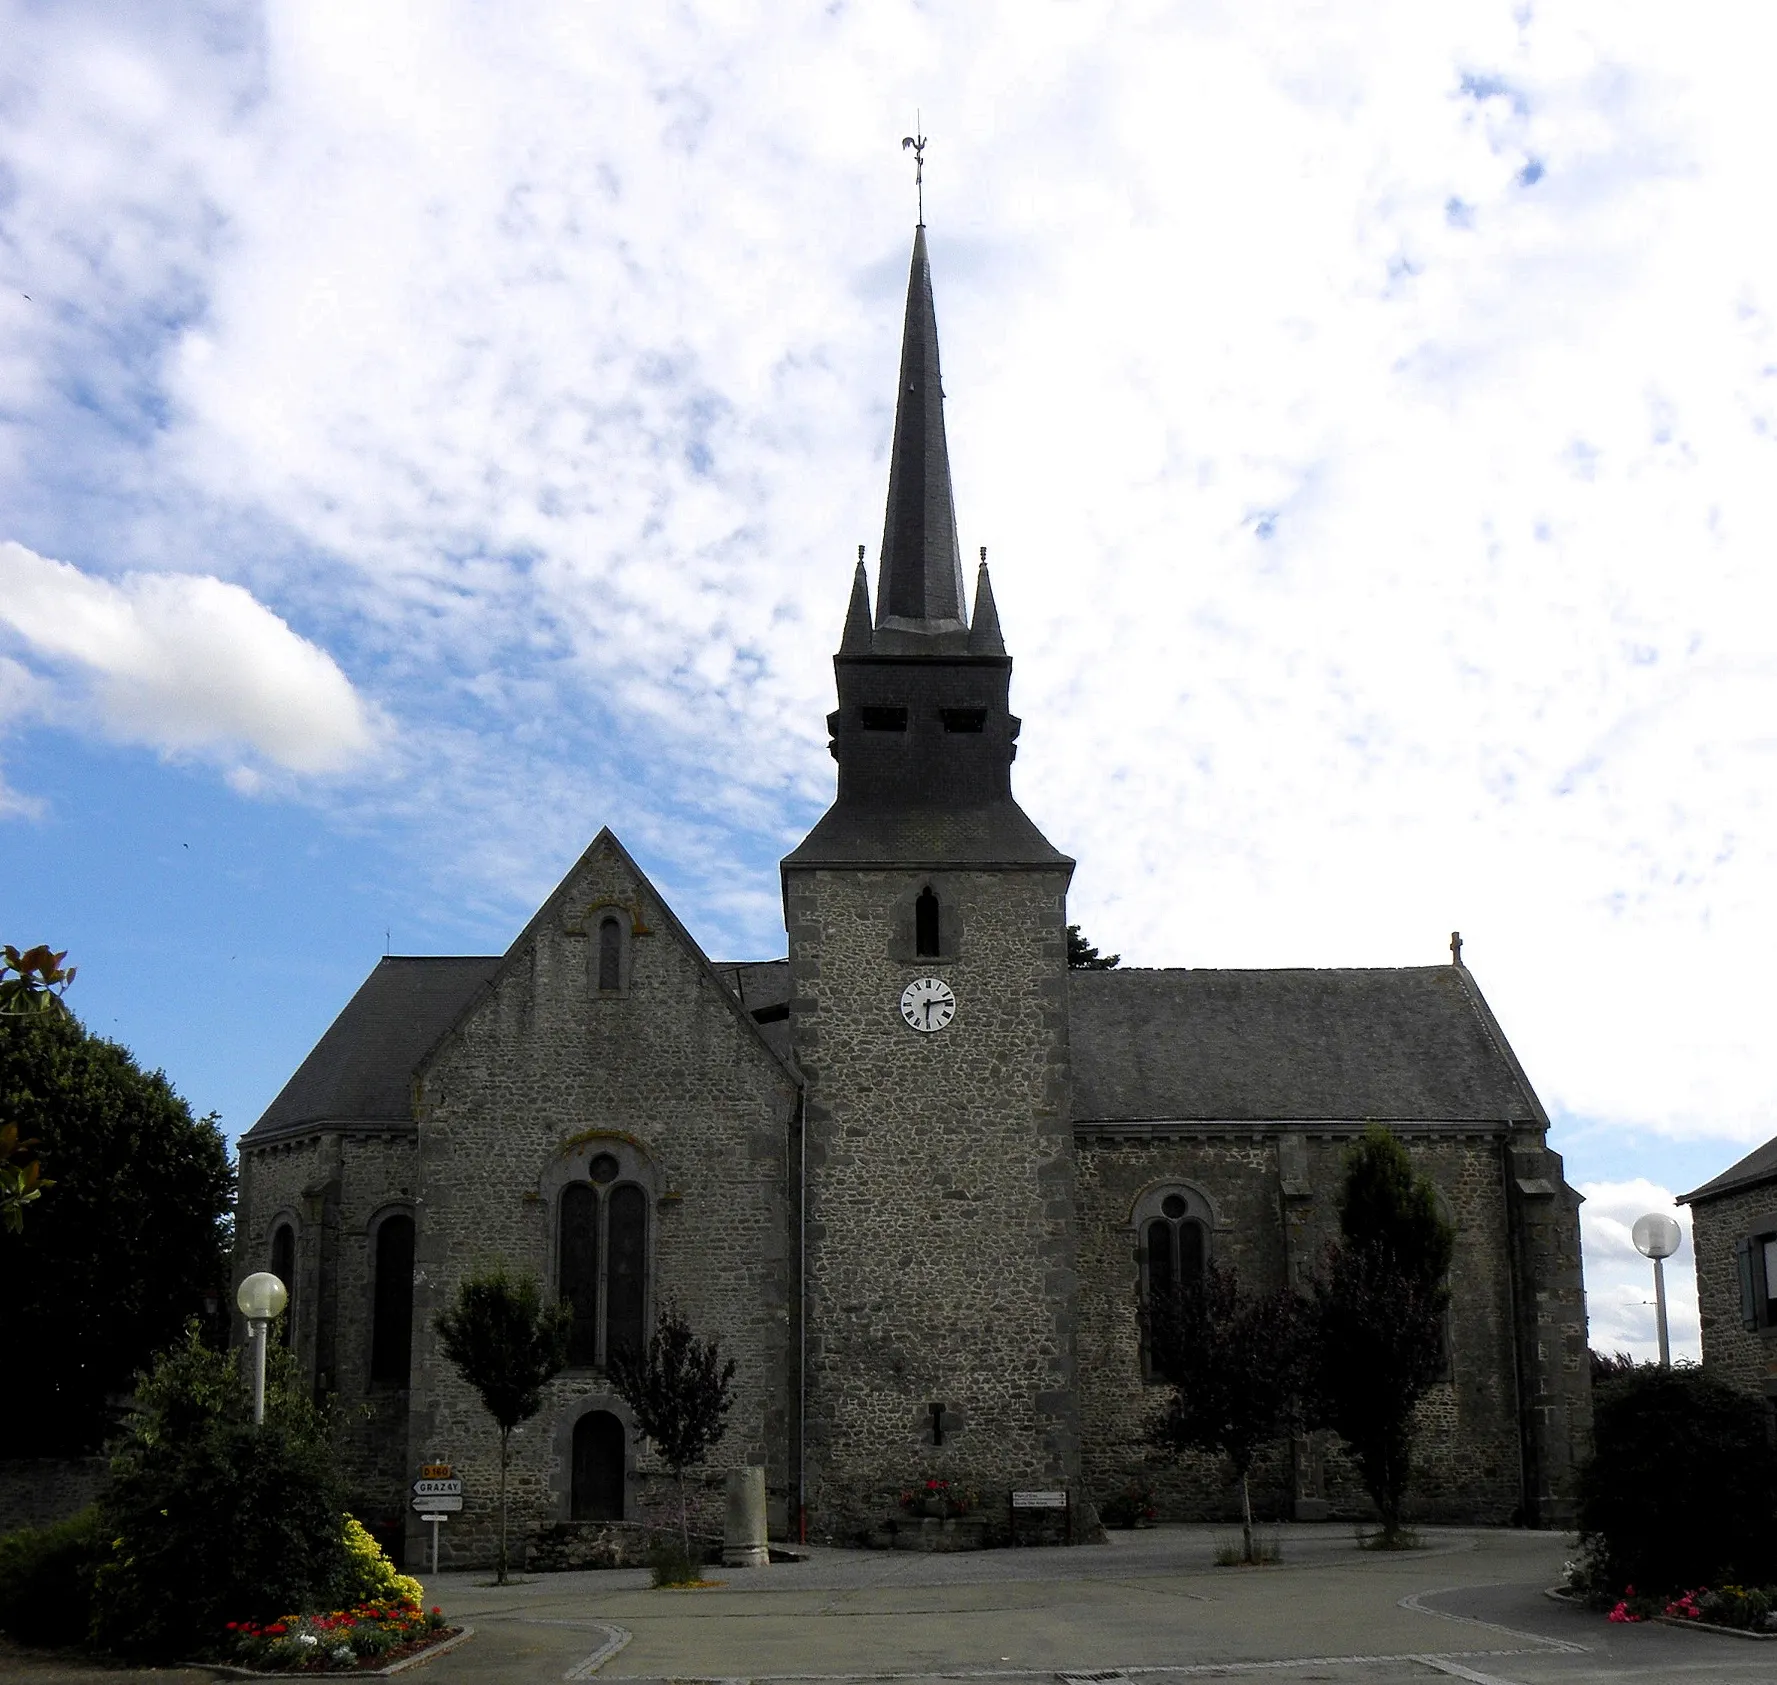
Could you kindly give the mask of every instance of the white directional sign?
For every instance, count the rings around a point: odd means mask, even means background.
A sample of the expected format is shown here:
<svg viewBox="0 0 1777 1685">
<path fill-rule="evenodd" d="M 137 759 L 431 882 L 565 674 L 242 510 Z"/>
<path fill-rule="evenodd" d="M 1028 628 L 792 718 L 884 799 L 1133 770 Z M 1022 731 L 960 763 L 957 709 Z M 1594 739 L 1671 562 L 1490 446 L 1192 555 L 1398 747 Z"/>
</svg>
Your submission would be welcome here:
<svg viewBox="0 0 1777 1685">
<path fill-rule="evenodd" d="M 441 1515 L 451 1512 L 460 1512 L 463 1507 L 463 1483 L 460 1477 L 433 1477 L 418 1479 L 412 1483 L 412 1508 L 424 1515 Z"/>
</svg>

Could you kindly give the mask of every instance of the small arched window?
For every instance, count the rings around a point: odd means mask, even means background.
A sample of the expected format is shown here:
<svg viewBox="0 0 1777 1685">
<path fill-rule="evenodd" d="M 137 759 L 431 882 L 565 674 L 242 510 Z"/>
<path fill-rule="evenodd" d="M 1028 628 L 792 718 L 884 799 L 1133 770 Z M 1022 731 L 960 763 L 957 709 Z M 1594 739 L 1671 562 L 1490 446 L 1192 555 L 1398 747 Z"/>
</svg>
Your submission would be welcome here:
<svg viewBox="0 0 1777 1685">
<path fill-rule="evenodd" d="M 412 1216 L 400 1212 L 386 1217 L 376 1228 L 375 1247 L 371 1365 L 371 1382 L 407 1386 L 410 1377 L 415 1230 Z"/>
<path fill-rule="evenodd" d="M 613 1413 L 597 1409 L 579 1418 L 574 1427 L 572 1452 L 571 1515 L 574 1520 L 621 1521 L 624 1517 L 625 1451 L 624 1428 Z"/>
<path fill-rule="evenodd" d="M 286 1347 L 292 1346 L 296 1307 L 295 1234 L 293 1226 L 286 1221 L 275 1226 L 271 1237 L 269 1271 L 283 1281 L 288 1297 L 287 1306 L 282 1316 L 279 1334 L 280 1343 Z"/>
<path fill-rule="evenodd" d="M 615 916 L 609 915 L 600 921 L 598 929 L 597 984 L 600 993 L 616 993 L 622 989 L 622 957 L 623 935 L 621 923 Z"/>
<path fill-rule="evenodd" d="M 931 885 L 926 885 L 915 901 L 915 957 L 939 957 L 941 953 L 940 911 L 939 900 Z"/>
<path fill-rule="evenodd" d="M 601 1153 L 589 1165 L 589 1180 L 568 1183 L 562 1190 L 558 1210 L 557 1295 L 574 1306 L 569 1339 L 569 1363 L 578 1367 L 606 1366 L 619 1351 L 639 1351 L 646 1339 L 647 1289 L 647 1195 L 641 1187 L 628 1182 L 611 1185 L 619 1170 L 615 1157 Z"/>
</svg>

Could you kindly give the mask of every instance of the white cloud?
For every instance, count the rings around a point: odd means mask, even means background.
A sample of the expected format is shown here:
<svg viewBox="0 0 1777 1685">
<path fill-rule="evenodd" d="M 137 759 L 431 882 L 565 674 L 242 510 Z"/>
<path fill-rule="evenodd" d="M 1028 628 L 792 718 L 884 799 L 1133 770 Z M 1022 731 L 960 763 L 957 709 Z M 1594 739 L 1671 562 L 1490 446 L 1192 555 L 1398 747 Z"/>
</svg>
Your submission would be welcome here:
<svg viewBox="0 0 1777 1685">
<path fill-rule="evenodd" d="M 1580 1190 L 1586 1201 L 1581 1210 L 1590 1346 L 1602 1352 L 1628 1351 L 1640 1361 L 1657 1359 L 1658 1349 L 1653 1264 L 1634 1248 L 1631 1230 L 1636 1219 L 1647 1213 L 1665 1213 L 1678 1221 L 1684 1236 L 1678 1252 L 1664 1263 L 1670 1351 L 1674 1359 L 1700 1360 L 1700 1328 L 1689 1210 L 1676 1204 L 1671 1191 L 1643 1178 L 1627 1181 L 1582 1183 Z"/>
<path fill-rule="evenodd" d="M 1763 956 L 1777 945 L 1772 451 L 1777 450 L 1777 229 L 1758 215 L 1777 129 L 1765 71 L 1774 24 L 1744 8 L 1671 23 L 1655 4 L 1379 6 L 1004 4 L 823 9 L 538 4 L 523 31 L 483 8 L 269 1 L 261 29 L 88 27 L 22 7 L 2 24 L 37 53 L 0 129 L 16 293 L 0 299 L 0 470 L 38 548 L 163 574 L 191 553 L 312 625 L 400 726 L 408 759 L 355 821 L 425 832 L 435 869 L 512 917 L 607 817 L 672 864 L 668 888 L 737 950 L 780 945 L 768 857 L 831 787 L 822 726 L 854 544 L 878 535 L 911 195 L 898 140 L 918 107 L 932 136 L 927 192 L 964 546 L 990 543 L 1024 728 L 1017 778 L 1032 814 L 1082 862 L 1073 905 L 1095 940 L 1143 964 L 1383 964 L 1440 960 L 1452 925 L 1551 1110 L 1725 1144 L 1777 1128 L 1777 1069 L 1765 1055 Z"/>
<path fill-rule="evenodd" d="M 85 681 L 91 696 L 68 699 L 77 717 L 89 706 L 107 736 L 173 753 L 236 756 L 245 750 L 286 771 L 303 774 L 336 772 L 361 761 L 372 747 L 372 730 L 364 706 L 334 661 L 240 587 L 205 575 L 130 573 L 114 584 L 10 542 L 0 543 L 0 624 L 10 628 L 37 658 Z"/>
</svg>

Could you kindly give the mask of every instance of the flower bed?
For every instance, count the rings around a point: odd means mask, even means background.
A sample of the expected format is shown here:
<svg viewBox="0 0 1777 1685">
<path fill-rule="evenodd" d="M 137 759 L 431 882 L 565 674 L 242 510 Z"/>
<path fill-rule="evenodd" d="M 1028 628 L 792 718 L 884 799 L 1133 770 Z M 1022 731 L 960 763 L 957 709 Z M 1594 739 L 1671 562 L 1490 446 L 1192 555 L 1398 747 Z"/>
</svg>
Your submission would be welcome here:
<svg viewBox="0 0 1777 1685">
<path fill-rule="evenodd" d="M 1641 1595 L 1631 1585 L 1609 1610 L 1608 1619 L 1619 1623 L 1636 1623 L 1658 1619 L 1758 1633 L 1777 1632 L 1777 1587 L 1749 1588 L 1730 1585 L 1714 1589 L 1699 1587 L 1674 1597 Z"/>
<path fill-rule="evenodd" d="M 269 1623 L 229 1622 L 225 1650 L 229 1659 L 242 1666 L 269 1673 L 362 1671 L 379 1668 L 424 1649 L 450 1635 L 439 1607 L 427 1611 L 413 1602 L 362 1604 L 346 1611 L 286 1616 Z"/>
</svg>

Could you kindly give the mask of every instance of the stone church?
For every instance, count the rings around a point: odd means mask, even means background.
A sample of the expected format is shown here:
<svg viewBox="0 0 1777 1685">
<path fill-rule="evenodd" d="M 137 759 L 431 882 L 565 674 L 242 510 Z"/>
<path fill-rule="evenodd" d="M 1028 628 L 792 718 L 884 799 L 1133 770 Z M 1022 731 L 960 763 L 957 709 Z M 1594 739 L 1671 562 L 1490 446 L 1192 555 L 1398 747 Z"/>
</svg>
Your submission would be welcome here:
<svg viewBox="0 0 1777 1685">
<path fill-rule="evenodd" d="M 976 1494 L 985 1535 L 1004 1533 L 1012 1491 L 1065 1491 L 1080 1522 L 1136 1481 L 1167 1519 L 1225 1514 L 1232 1496 L 1215 1461 L 1153 1458 L 1142 1426 L 1162 1395 L 1142 1350 L 1143 1297 L 1221 1260 L 1256 1287 L 1302 1278 L 1334 1232 L 1342 1156 L 1368 1119 L 1387 1122 L 1440 1189 L 1458 1232 L 1445 1376 L 1422 1407 L 1419 1515 L 1547 1525 L 1564 1521 L 1591 1417 L 1576 1196 L 1546 1142 L 1547 1116 L 1455 945 L 1450 966 L 1335 970 L 1069 969 L 1067 895 L 1073 863 L 1019 808 L 1010 779 L 1022 722 L 1009 710 L 1011 667 L 984 560 L 968 602 L 954 514 L 924 227 L 915 234 L 875 605 L 860 552 L 835 661 L 834 803 L 780 868 L 787 958 L 712 961 L 613 834 L 602 831 L 503 955 L 383 958 L 242 1143 L 237 1272 L 273 1268 L 292 1289 L 283 1335 L 318 1394 L 336 1400 L 359 1515 L 412 1561 L 421 1545 L 407 1490 L 423 1464 L 449 1462 L 465 1480 L 465 1510 L 442 1530 L 444 1561 L 487 1560 L 498 1450 L 488 1417 L 438 1350 L 432 1323 L 466 1274 L 503 1262 L 574 1305 L 570 1362 L 514 1441 L 513 1514 L 520 1539 L 648 1517 L 668 1501 L 667 1483 L 608 1384 L 605 1363 L 671 1303 L 736 1361 L 735 1404 L 716 1462 L 764 1466 L 775 1535 L 883 1542 L 901 1522 L 900 1494 L 935 1478 Z M 1270 1507 L 1302 1518 L 1363 1512 L 1362 1492 L 1337 1447 L 1311 1435 L 1279 1451 L 1263 1473 Z"/>
</svg>

